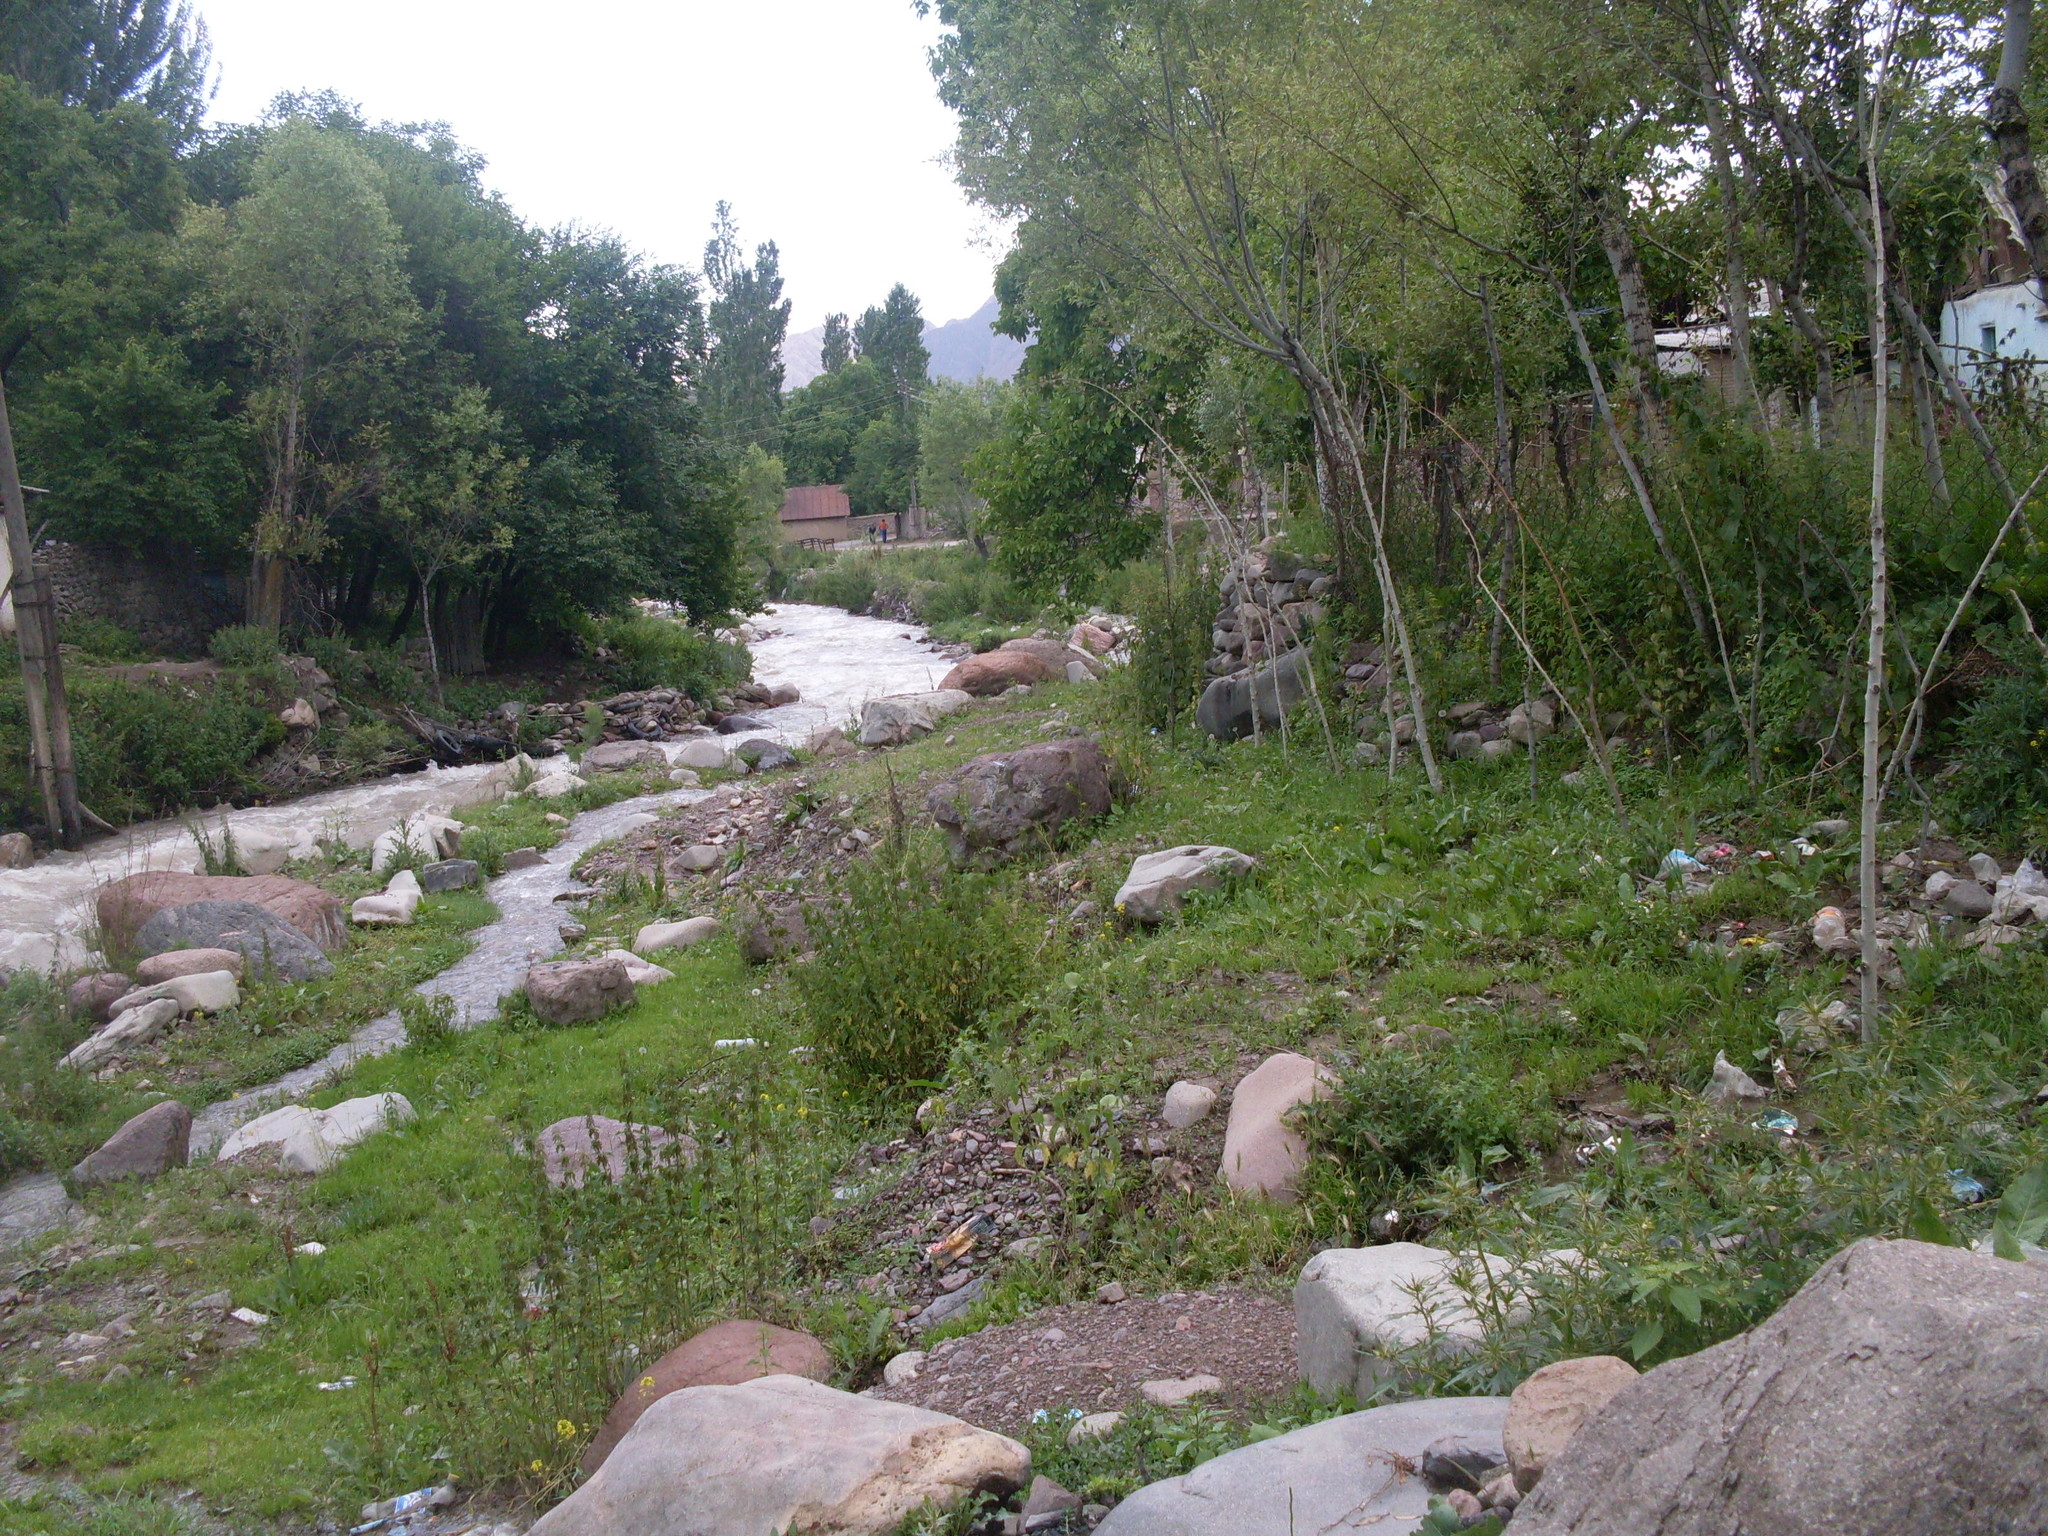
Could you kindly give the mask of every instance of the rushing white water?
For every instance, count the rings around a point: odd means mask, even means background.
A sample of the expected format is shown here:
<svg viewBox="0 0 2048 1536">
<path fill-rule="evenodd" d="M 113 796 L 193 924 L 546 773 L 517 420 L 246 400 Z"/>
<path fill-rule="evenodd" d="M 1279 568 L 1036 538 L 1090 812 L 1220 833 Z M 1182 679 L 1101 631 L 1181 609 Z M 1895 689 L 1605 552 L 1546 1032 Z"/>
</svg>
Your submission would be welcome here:
<svg viewBox="0 0 2048 1536">
<path fill-rule="evenodd" d="M 932 649 L 924 634 L 913 626 L 849 614 L 841 610 L 805 604 L 775 604 L 753 626 L 765 636 L 751 645 L 754 680 L 769 686 L 789 684 L 801 690 L 800 702 L 767 710 L 749 710 L 786 740 L 798 744 L 821 726 L 846 726 L 858 719 L 862 704 L 882 696 L 933 690 L 955 663 Z"/>
<path fill-rule="evenodd" d="M 775 605 L 756 626 L 764 636 L 751 645 L 757 681 L 797 686 L 801 702 L 756 713 L 784 740 L 799 742 L 818 726 L 850 723 L 869 698 L 932 689 L 951 665 L 912 627 L 809 605 Z M 559 951 L 564 907 L 556 898 L 574 887 L 572 867 L 591 847 L 629 831 L 656 811 L 701 800 L 709 791 L 680 789 L 640 796 L 578 815 L 543 864 L 499 876 L 487 889 L 501 916 L 476 932 L 473 951 L 416 990 L 453 1000 L 457 1024 L 467 1028 L 494 1018 L 502 1000 L 520 986 L 526 967 Z M 180 823 L 155 823 L 98 842 L 78 854 L 55 854 L 27 870 L 0 872 L 0 965 L 71 966 L 86 960 L 93 890 L 101 882 L 145 869 L 196 870 L 202 864 L 194 838 Z M 503 764 L 405 775 L 226 816 L 229 826 L 287 833 L 297 853 L 324 836 L 361 847 L 415 811 L 445 813 L 498 798 L 506 784 Z M 313 1092 L 352 1062 L 402 1046 L 404 1026 L 395 1012 L 370 1022 L 321 1060 L 264 1086 L 212 1104 L 196 1115 L 190 1145 L 194 1157 L 206 1156 L 235 1128 L 274 1106 Z M 75 1218 L 80 1209 L 65 1197 L 54 1173 L 23 1178 L 0 1189 L 0 1249 L 16 1246 Z"/>
</svg>

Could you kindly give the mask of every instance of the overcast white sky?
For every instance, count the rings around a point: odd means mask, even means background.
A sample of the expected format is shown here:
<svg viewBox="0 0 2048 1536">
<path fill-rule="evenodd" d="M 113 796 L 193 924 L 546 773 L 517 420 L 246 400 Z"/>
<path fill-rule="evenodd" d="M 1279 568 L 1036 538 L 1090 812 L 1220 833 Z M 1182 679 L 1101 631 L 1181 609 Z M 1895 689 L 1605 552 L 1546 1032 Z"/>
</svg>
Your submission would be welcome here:
<svg viewBox="0 0 2048 1536">
<path fill-rule="evenodd" d="M 778 241 L 795 330 L 811 328 L 833 309 L 857 313 L 903 280 L 935 324 L 971 313 L 988 295 L 1005 236 L 965 202 L 941 161 L 951 142 L 951 117 L 937 101 L 923 52 L 938 30 L 901 0 L 493 0 L 197 0 L 211 33 L 221 83 L 214 114 L 221 122 L 254 119 L 279 91 L 331 89 L 361 103 L 371 119 L 442 120 L 490 161 L 486 179 L 528 220 L 609 228 L 655 259 L 698 266 L 716 200 L 732 201 L 745 242 Z"/>
</svg>

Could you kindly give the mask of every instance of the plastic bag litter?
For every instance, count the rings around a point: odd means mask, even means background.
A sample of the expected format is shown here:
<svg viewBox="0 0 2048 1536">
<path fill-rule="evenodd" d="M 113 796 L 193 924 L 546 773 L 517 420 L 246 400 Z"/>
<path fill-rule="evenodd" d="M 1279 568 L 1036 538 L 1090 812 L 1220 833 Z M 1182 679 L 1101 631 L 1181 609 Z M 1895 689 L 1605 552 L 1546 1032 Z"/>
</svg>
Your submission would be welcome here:
<svg viewBox="0 0 2048 1536">
<path fill-rule="evenodd" d="M 1675 875 L 1704 874 L 1709 872 L 1708 866 L 1683 850 L 1673 848 L 1664 856 L 1658 871 L 1660 878 L 1669 878 Z"/>
<path fill-rule="evenodd" d="M 1985 1184 L 1964 1170 L 1948 1170 L 1947 1176 L 1952 1198 L 1965 1203 L 1977 1203 L 1989 1198 L 1990 1192 Z"/>
<path fill-rule="evenodd" d="M 1753 1122 L 1753 1128 L 1764 1131 L 1777 1133 L 1789 1136 L 1796 1135 L 1799 1129 L 1799 1123 L 1796 1117 L 1787 1111 L 1773 1110 Z"/>
</svg>

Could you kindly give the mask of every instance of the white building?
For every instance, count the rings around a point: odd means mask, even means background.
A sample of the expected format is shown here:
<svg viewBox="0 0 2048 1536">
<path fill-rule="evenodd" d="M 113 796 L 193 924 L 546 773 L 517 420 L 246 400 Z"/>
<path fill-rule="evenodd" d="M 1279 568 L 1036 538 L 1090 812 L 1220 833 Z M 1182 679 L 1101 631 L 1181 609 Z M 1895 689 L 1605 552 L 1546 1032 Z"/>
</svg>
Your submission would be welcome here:
<svg viewBox="0 0 2048 1536">
<path fill-rule="evenodd" d="M 2020 360 L 2048 369 L 2048 309 L 2031 279 L 1992 283 L 1950 300 L 1942 307 L 1940 340 L 1962 383 L 1973 384 L 1985 371 Z"/>
</svg>

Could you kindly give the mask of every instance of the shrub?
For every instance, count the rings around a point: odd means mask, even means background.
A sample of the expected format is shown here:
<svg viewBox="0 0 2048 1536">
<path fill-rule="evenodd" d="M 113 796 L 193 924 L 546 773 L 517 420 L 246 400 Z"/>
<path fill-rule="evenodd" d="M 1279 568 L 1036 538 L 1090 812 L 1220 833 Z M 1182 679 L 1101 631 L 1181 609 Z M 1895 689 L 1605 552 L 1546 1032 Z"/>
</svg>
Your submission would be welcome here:
<svg viewBox="0 0 2048 1536">
<path fill-rule="evenodd" d="M 606 667 L 612 682 L 623 691 L 667 687 L 678 688 L 701 702 L 709 699 L 730 683 L 744 679 L 750 672 L 750 659 L 744 648 L 720 642 L 673 621 L 636 613 L 598 621 L 590 637 L 594 645 L 610 652 Z"/>
<path fill-rule="evenodd" d="M 1314 1115 L 1317 1138 L 1361 1185 L 1381 1189 L 1462 1165 L 1477 1169 L 1493 1147 L 1512 1155 L 1531 1149 L 1539 1141 L 1543 1110 L 1538 1086 L 1503 1077 L 1461 1045 L 1436 1049 L 1382 1048 L 1368 1055 L 1343 1080 L 1334 1098 Z"/>
<path fill-rule="evenodd" d="M 1948 781 L 1948 795 L 1956 820 L 1983 833 L 2009 832 L 2048 808 L 2048 693 L 2044 693 L 2039 668 L 2014 650 L 2007 657 L 2020 663 L 2017 671 L 1992 678 L 1971 700 L 1954 726 L 1955 760 L 1961 769 Z"/>
<path fill-rule="evenodd" d="M 108 620 L 88 615 L 66 615 L 59 619 L 59 639 L 62 644 L 75 646 L 90 659 L 116 664 L 140 660 L 147 653 L 136 636 Z"/>
<path fill-rule="evenodd" d="M 849 872 L 834 904 L 809 918 L 817 956 L 794 973 L 796 990 L 819 1057 L 835 1073 L 861 1087 L 884 1092 L 938 1076 L 957 1039 L 1013 1004 L 1030 984 L 1037 967 L 1027 920 L 986 877 L 918 869 L 905 860 L 880 856 Z"/>
<path fill-rule="evenodd" d="M 1138 723 L 1152 729 L 1170 733 L 1192 708 L 1204 685 L 1214 587 L 1197 570 L 1184 566 L 1178 572 L 1169 567 L 1138 582 L 1134 595 L 1138 632 L 1122 684 Z"/>
<path fill-rule="evenodd" d="M 209 641 L 209 654 L 223 666 L 254 672 L 267 672 L 276 668 L 282 657 L 276 632 L 261 626 L 238 625 L 225 627 L 213 633 Z"/>
<path fill-rule="evenodd" d="M 156 683 L 131 683 L 103 677 L 79 676 L 69 681 L 72 729 L 81 800 L 110 823 L 138 819 L 244 796 L 256 787 L 258 762 L 286 736 L 269 705 L 243 681 L 227 679 L 195 695 Z M 41 818 L 41 801 L 32 777 L 26 709 L 19 680 L 0 681 L 0 816 L 16 824 Z"/>
</svg>

